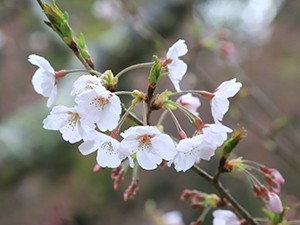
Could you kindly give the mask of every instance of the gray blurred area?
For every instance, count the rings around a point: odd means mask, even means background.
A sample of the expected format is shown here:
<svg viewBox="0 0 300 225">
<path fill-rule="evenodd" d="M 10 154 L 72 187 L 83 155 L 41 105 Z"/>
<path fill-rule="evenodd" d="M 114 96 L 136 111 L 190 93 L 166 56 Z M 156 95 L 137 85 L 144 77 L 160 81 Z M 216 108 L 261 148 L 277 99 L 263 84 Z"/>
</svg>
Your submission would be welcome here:
<svg viewBox="0 0 300 225">
<path fill-rule="evenodd" d="M 284 202 L 291 207 L 289 218 L 295 218 L 299 213 L 292 207 L 299 203 L 300 149 L 300 102 L 299 98 L 300 72 L 300 2 L 277 0 L 222 0 L 200 1 L 168 0 L 164 1 L 122 0 L 105 1 L 101 0 L 57 0 L 57 4 L 69 13 L 71 25 L 75 34 L 83 33 L 97 69 L 101 72 L 111 68 L 114 74 L 132 64 L 151 61 L 154 54 L 163 58 L 169 46 L 179 39 L 185 39 L 190 51 L 183 59 L 188 63 L 188 71 L 181 83 L 184 90 L 196 89 L 212 91 L 223 81 L 237 77 L 243 84 L 243 89 L 238 97 L 231 100 L 231 107 L 223 122 L 233 128 L 246 128 L 247 136 L 236 149 L 236 155 L 279 169 L 286 180 L 282 193 Z M 46 100 L 34 92 L 30 81 L 36 68 L 27 62 L 28 55 L 34 53 L 46 57 L 56 70 L 83 67 L 57 36 L 42 21 L 46 19 L 34 0 L 1 0 L 0 8 L 0 225 L 7 225 L 103 225 L 157 225 L 145 212 L 145 203 L 154 200 L 158 209 L 165 211 L 180 210 L 187 225 L 201 214 L 190 208 L 188 203 L 178 200 L 184 188 L 197 189 L 210 193 L 215 191 L 211 186 L 191 172 L 176 173 L 173 168 L 141 172 L 140 190 L 135 200 L 124 204 L 122 194 L 130 182 L 131 171 L 118 190 L 114 191 L 109 169 L 96 173 L 92 172 L 96 155 L 82 156 L 77 149 L 78 144 L 72 145 L 63 141 L 59 133 L 42 129 L 42 122 L 51 110 L 46 107 Z M 261 203 L 255 199 L 245 177 L 225 174 L 221 179 L 246 209 L 255 215 L 260 216 Z M 146 91 L 148 70 L 141 69 L 121 78 L 119 89 L 139 89 Z M 73 105 L 73 99 L 69 97 L 70 87 L 79 74 L 63 79 L 59 86 L 59 95 L 56 104 Z M 200 114 L 207 124 L 212 122 L 208 104 L 203 98 Z M 210 162 L 201 162 L 200 166 L 214 174 L 219 156 L 215 156 Z M 175 113 L 190 136 L 193 131 L 189 123 L 180 113 Z M 158 91 L 174 89 L 167 78 L 162 79 Z M 165 130 L 176 136 L 176 130 L 171 119 L 167 119 Z M 155 111 L 153 121 L 157 120 L 159 113 Z M 210 224 L 210 218 L 204 224 Z"/>
</svg>

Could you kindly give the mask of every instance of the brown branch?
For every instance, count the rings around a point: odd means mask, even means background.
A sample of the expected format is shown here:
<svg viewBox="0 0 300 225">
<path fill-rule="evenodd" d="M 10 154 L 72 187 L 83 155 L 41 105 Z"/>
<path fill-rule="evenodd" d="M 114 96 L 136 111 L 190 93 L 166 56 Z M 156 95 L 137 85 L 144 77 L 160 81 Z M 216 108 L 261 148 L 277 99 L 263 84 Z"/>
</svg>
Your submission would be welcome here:
<svg viewBox="0 0 300 225">
<path fill-rule="evenodd" d="M 221 182 L 215 179 L 210 175 L 206 172 L 197 166 L 193 165 L 192 169 L 194 172 L 202 177 L 212 185 L 214 186 L 221 196 L 227 200 L 231 205 L 236 213 L 238 214 L 247 221 L 249 225 L 258 225 L 258 224 L 254 219 L 248 212 L 248 211 L 241 206 L 235 199 L 223 186 Z"/>
</svg>

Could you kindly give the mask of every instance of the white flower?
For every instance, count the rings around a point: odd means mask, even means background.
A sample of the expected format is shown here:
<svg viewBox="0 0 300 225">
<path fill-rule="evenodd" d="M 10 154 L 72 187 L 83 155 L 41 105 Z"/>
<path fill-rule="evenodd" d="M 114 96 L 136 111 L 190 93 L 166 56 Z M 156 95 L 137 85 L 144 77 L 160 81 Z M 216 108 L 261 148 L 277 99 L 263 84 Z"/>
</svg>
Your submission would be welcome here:
<svg viewBox="0 0 300 225">
<path fill-rule="evenodd" d="M 209 143 L 217 148 L 221 146 L 227 138 L 227 133 L 231 133 L 232 131 L 233 130 L 225 126 L 220 123 L 216 123 L 214 124 L 205 124 L 205 126 L 202 130 L 204 137 L 204 141 Z"/>
<path fill-rule="evenodd" d="M 78 105 L 78 113 L 87 124 L 92 124 L 96 123 L 101 131 L 113 130 L 117 125 L 120 117 L 121 111 L 121 102 L 119 97 L 103 88 L 93 88 L 95 89 L 85 91 L 78 95 L 75 99 L 75 101 Z"/>
<path fill-rule="evenodd" d="M 184 224 L 181 213 L 177 211 L 173 211 L 163 214 L 163 218 L 162 218 L 164 223 L 162 224 L 169 225 L 184 225 Z"/>
<path fill-rule="evenodd" d="M 242 86 L 241 82 L 236 82 L 236 79 L 231 79 L 233 80 L 223 82 L 215 91 L 211 100 L 211 108 L 213 117 L 215 122 L 220 121 L 222 121 L 224 114 L 228 111 L 229 107 L 229 103 L 228 99 L 229 97 L 233 97 L 239 91 Z"/>
<path fill-rule="evenodd" d="M 282 213 L 283 209 L 282 203 L 279 197 L 276 193 L 272 192 L 268 192 L 268 194 L 265 198 L 264 200 L 266 204 L 266 207 L 270 210 L 277 214 L 278 214 Z"/>
<path fill-rule="evenodd" d="M 32 78 L 32 83 L 35 91 L 45 97 L 48 97 L 47 106 L 48 107 L 50 107 L 53 103 L 57 95 L 57 88 L 55 75 L 55 71 L 46 59 L 40 56 L 38 56 L 33 54 L 29 56 L 28 61 L 32 64 L 38 66 L 39 68 L 35 73 Z"/>
<path fill-rule="evenodd" d="M 50 130 L 58 130 L 62 133 L 64 141 L 69 141 L 70 143 L 74 143 L 80 141 L 86 133 L 95 128 L 93 127 L 95 126 L 90 126 L 83 123 L 81 118 L 78 113 L 77 114 L 76 108 L 72 108 L 63 106 L 55 106 L 47 117 L 44 119 L 43 124 L 43 128 Z"/>
<path fill-rule="evenodd" d="M 204 135 L 200 134 L 202 135 L 197 135 L 191 138 L 188 138 L 180 140 L 178 144 L 176 149 L 178 154 L 174 157 L 173 162 L 175 166 L 176 171 L 182 171 L 184 172 L 191 168 L 195 163 L 200 161 L 201 159 L 210 160 L 211 157 L 215 154 L 216 146 L 204 140 Z"/>
<path fill-rule="evenodd" d="M 121 160 L 128 157 L 130 161 L 130 166 L 133 167 L 133 160 L 134 156 L 141 167 L 147 170 L 151 170 L 157 168 L 157 165 L 161 164 L 163 159 L 166 160 L 170 160 L 174 157 L 176 153 L 175 148 L 175 144 L 171 138 L 167 135 L 160 132 L 156 127 L 146 126 L 136 126 L 130 128 L 120 135 L 124 138 L 121 142 L 119 150 Z"/>
<path fill-rule="evenodd" d="M 181 91 L 180 88 L 179 83 L 185 74 L 187 70 L 187 66 L 186 63 L 179 59 L 179 57 L 185 55 L 188 51 L 187 47 L 184 40 L 178 40 L 177 42 L 172 45 L 169 49 L 167 53 L 167 60 L 166 58 L 167 64 L 167 68 L 169 72 L 169 77 L 173 84 L 177 92 Z"/>
<path fill-rule="evenodd" d="M 175 167 L 176 171 L 182 171 L 184 172 L 191 168 L 195 163 L 199 163 L 200 159 L 209 160 L 214 155 L 217 148 L 222 145 L 227 138 L 227 133 L 232 131 L 231 129 L 226 127 L 221 124 L 208 124 L 202 131 L 203 133 L 195 136 L 191 138 L 181 139 L 178 144 L 176 149 L 177 153 L 173 160 L 168 163 L 169 166 L 172 161 Z"/>
<path fill-rule="evenodd" d="M 91 153 L 97 150 L 97 157 L 96 159 L 98 164 L 102 167 L 116 168 L 120 165 L 121 161 L 121 160 L 118 155 L 119 142 L 115 139 L 109 136 L 96 131 L 90 131 L 84 140 L 84 141 L 79 147 L 80 152 L 84 155 L 90 154 Z"/>
<path fill-rule="evenodd" d="M 199 98 L 197 97 L 192 96 L 192 94 L 190 93 L 183 95 L 179 98 L 178 98 L 176 102 L 181 105 L 183 106 L 192 113 L 197 116 L 200 114 L 197 111 L 201 104 Z"/>
<path fill-rule="evenodd" d="M 220 210 L 215 210 L 213 213 L 213 225 L 240 225 L 240 222 L 237 217 L 232 211 L 228 210 L 224 210 L 218 209 Z"/>
<path fill-rule="evenodd" d="M 95 77 L 97 76 L 89 75 L 82 75 L 75 81 L 72 88 L 71 95 L 72 96 L 78 95 L 84 91 L 89 90 L 96 88 L 104 88 L 101 83 L 101 78 Z"/>
</svg>

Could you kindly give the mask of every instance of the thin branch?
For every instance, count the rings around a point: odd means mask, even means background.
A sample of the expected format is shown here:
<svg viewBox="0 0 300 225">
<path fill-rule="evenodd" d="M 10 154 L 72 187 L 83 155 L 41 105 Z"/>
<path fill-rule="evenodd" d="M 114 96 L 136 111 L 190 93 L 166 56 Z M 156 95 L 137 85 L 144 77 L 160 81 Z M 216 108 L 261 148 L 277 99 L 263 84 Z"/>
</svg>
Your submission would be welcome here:
<svg viewBox="0 0 300 225">
<path fill-rule="evenodd" d="M 194 165 L 192 168 L 192 169 L 194 172 L 202 177 L 212 185 L 216 188 L 220 195 L 228 201 L 232 206 L 235 211 L 242 217 L 247 220 L 247 222 L 251 225 L 258 225 L 258 224 L 255 220 L 235 199 L 223 186 L 219 181 L 214 180 L 214 178 L 206 172 L 200 168 Z"/>
</svg>

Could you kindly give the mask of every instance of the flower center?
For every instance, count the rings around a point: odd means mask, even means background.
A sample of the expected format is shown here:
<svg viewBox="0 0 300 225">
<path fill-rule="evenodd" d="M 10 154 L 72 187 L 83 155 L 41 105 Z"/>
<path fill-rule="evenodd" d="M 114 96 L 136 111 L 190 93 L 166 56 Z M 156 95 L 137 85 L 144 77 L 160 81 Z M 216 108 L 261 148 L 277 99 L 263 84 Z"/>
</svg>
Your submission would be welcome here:
<svg viewBox="0 0 300 225">
<path fill-rule="evenodd" d="M 153 135 L 146 134 L 144 135 L 139 137 L 138 139 L 139 143 L 138 146 L 138 150 L 142 151 L 151 147 L 151 137 L 152 139 Z"/>
<path fill-rule="evenodd" d="M 67 125 L 67 127 L 71 128 L 73 131 L 80 118 L 79 114 L 77 113 L 69 112 L 70 116 L 70 118 L 66 121 Z"/>
<path fill-rule="evenodd" d="M 93 105 L 99 110 L 104 110 L 105 105 L 109 103 L 109 100 L 105 98 L 101 97 L 97 97 L 96 99 L 95 97 L 91 103 Z"/>
<path fill-rule="evenodd" d="M 109 155 L 114 154 L 114 150 L 111 142 L 104 142 L 101 146 L 102 149 L 106 150 L 106 153 L 111 154 Z"/>
<path fill-rule="evenodd" d="M 94 83 L 90 81 L 89 80 L 86 84 L 85 89 L 88 90 L 92 90 L 93 88 Z"/>
</svg>

